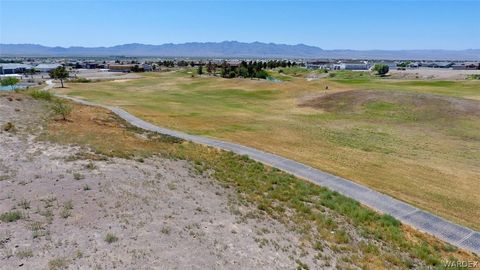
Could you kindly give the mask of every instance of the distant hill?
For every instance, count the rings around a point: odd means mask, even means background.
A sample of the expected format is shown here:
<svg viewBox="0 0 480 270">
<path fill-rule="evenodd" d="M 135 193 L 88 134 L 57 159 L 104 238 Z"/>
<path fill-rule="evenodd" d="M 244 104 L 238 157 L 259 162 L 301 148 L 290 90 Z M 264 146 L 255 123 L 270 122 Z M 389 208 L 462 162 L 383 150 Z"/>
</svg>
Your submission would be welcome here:
<svg viewBox="0 0 480 270">
<path fill-rule="evenodd" d="M 349 59 L 389 59 L 393 60 L 400 59 L 423 60 L 480 60 L 480 49 L 462 50 L 455 51 L 453 50 L 324 50 L 318 47 L 301 44 L 291 45 L 258 42 L 248 43 L 233 41 L 225 41 L 223 42 L 207 42 L 203 43 L 197 42 L 178 44 L 171 43 L 159 45 L 151 45 L 134 43 L 107 47 L 50 47 L 33 44 L 0 44 L 0 55 L 3 56 L 147 56 L 170 57 L 208 57 L 231 58 L 253 57 L 258 58 L 333 58 L 338 59 L 342 58 Z"/>
</svg>

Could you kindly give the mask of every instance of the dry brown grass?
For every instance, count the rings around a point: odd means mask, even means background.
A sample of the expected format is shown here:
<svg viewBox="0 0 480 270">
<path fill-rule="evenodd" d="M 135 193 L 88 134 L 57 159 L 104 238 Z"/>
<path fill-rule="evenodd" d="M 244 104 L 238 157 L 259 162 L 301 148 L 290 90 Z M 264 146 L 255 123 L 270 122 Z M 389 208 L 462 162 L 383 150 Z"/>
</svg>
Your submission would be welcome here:
<svg viewBox="0 0 480 270">
<path fill-rule="evenodd" d="M 478 107 L 478 102 L 454 98 L 438 97 L 426 93 L 447 94 L 451 96 L 470 96 L 475 93 L 476 82 L 459 82 L 374 80 L 364 79 L 359 81 L 323 79 L 309 82 L 302 78 L 296 78 L 279 84 L 250 79 L 191 78 L 187 74 L 172 73 L 148 74 L 146 78 L 119 83 L 107 82 L 88 84 L 71 84 L 69 89 L 58 89 L 65 93 L 104 103 L 120 106 L 139 117 L 159 125 L 196 134 L 214 137 L 247 145 L 300 161 L 325 171 L 353 180 L 454 221 L 480 230 L 480 193 L 471 191 L 480 190 L 480 117 L 469 109 Z M 358 91 L 348 92 L 354 89 L 382 89 L 390 89 L 384 95 L 371 97 L 371 92 Z M 322 102 L 322 106 L 310 107 L 297 106 L 310 100 Z M 326 85 L 330 86 L 327 93 L 324 89 Z M 351 94 L 335 94 L 346 91 Z M 415 93 L 409 96 L 404 92 Z"/>
</svg>

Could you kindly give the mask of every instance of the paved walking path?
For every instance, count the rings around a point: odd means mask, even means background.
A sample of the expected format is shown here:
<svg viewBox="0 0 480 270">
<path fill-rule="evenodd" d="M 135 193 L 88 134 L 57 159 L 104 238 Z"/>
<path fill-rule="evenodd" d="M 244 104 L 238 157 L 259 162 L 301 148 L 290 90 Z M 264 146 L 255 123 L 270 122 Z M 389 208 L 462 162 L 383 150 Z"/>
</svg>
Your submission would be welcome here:
<svg viewBox="0 0 480 270">
<path fill-rule="evenodd" d="M 119 108 L 97 104 L 79 99 L 66 96 L 60 96 L 79 103 L 92 106 L 99 106 L 110 110 L 134 126 L 147 130 L 180 138 L 186 140 L 230 151 L 242 155 L 246 155 L 255 160 L 271 166 L 317 184 L 338 192 L 382 213 L 388 214 L 409 225 L 419 230 L 437 237 L 455 246 L 480 254 L 480 232 L 468 228 L 448 221 L 442 218 L 381 193 L 343 178 L 326 173 L 303 164 L 283 157 L 241 145 L 204 137 L 192 135 L 156 126 L 140 119 Z"/>
</svg>

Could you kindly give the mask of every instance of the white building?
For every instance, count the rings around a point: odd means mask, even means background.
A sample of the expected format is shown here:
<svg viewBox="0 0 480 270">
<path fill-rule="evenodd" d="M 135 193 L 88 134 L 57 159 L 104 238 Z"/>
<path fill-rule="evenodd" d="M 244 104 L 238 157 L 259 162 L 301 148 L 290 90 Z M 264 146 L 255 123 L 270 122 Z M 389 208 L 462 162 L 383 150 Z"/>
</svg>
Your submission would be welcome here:
<svg viewBox="0 0 480 270">
<path fill-rule="evenodd" d="M 49 72 L 54 69 L 63 65 L 59 64 L 40 64 L 36 66 L 35 69 L 41 72 Z"/>
<path fill-rule="evenodd" d="M 23 73 L 27 70 L 31 69 L 32 67 L 32 66 L 24 64 L 13 64 L 7 63 L 9 64 L 0 64 L 0 74 L 4 75 L 7 74 Z"/>
</svg>

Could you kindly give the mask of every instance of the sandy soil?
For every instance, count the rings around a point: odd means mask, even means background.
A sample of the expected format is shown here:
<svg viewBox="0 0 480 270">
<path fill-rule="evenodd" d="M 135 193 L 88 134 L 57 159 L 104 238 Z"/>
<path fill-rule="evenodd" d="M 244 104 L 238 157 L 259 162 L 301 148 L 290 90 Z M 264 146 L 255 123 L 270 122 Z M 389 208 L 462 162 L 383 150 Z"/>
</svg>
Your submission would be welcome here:
<svg viewBox="0 0 480 270">
<path fill-rule="evenodd" d="M 396 70 L 391 69 L 389 72 L 390 78 L 401 79 L 428 79 L 451 80 L 462 80 L 466 79 L 469 75 L 476 74 L 480 74 L 480 70 L 454 70 L 450 69 L 430 68 L 418 68 L 420 69 Z"/>
<path fill-rule="evenodd" d="M 335 256 L 329 256 L 327 249 L 323 258 L 314 258 L 315 253 L 307 247 L 303 247 L 297 234 L 276 221 L 258 213 L 257 209 L 240 203 L 234 190 L 221 186 L 206 175 L 197 175 L 189 163 L 155 157 L 139 161 L 104 157 L 77 146 L 63 146 L 37 140 L 36 136 L 41 132 L 45 104 L 24 97 L 10 100 L 4 95 L 0 95 L 0 125 L 11 121 L 15 126 L 15 130 L 0 132 L 0 214 L 12 211 L 20 211 L 22 218 L 12 222 L 0 221 L 0 269 L 226 269 L 294 269 L 298 264 L 294 261 L 301 256 L 301 261 L 310 265 L 311 269 L 335 267 Z M 253 218 L 243 218 L 250 213 Z"/>
</svg>

